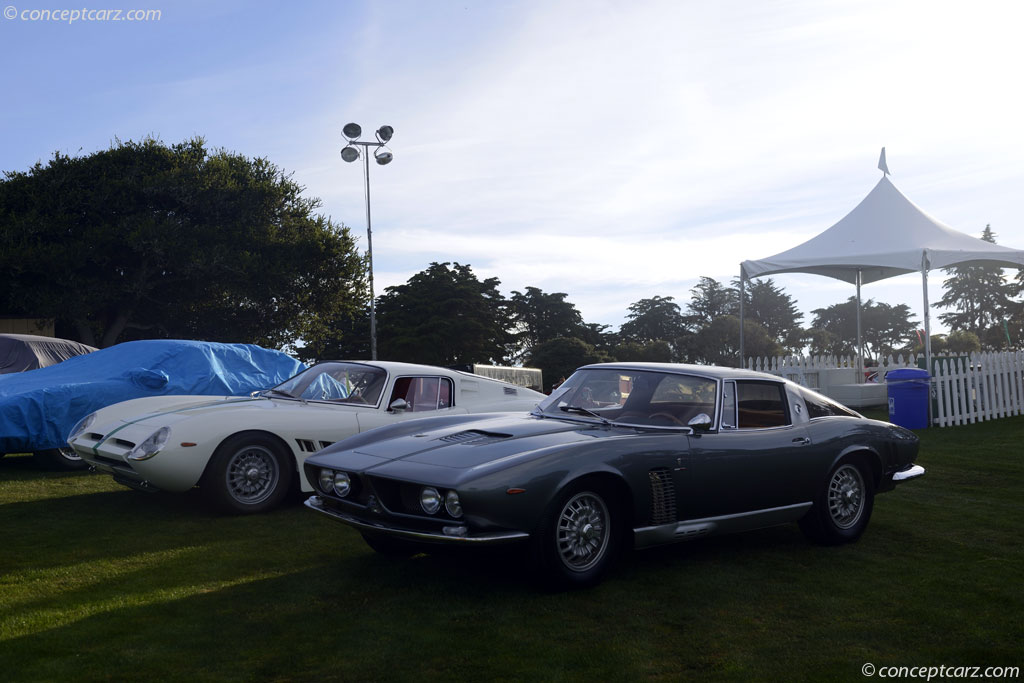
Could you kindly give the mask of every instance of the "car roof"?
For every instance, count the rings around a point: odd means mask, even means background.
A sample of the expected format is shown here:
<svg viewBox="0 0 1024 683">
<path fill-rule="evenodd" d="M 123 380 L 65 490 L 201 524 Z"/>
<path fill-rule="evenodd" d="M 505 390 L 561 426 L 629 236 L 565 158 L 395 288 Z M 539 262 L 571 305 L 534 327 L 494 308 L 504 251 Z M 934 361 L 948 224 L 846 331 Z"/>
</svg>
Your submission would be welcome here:
<svg viewBox="0 0 1024 683">
<path fill-rule="evenodd" d="M 739 368 L 732 368 L 720 366 L 672 363 L 642 362 L 615 362 L 586 365 L 578 369 L 609 369 L 657 371 L 664 372 L 695 374 L 721 379 L 752 379 L 779 382 L 786 382 L 783 378 L 772 374 Z"/>
<path fill-rule="evenodd" d="M 317 361 L 317 364 L 332 362 L 343 363 L 351 363 L 378 367 L 385 370 L 391 374 L 408 375 L 446 375 L 451 376 L 456 375 L 472 379 L 512 386 L 516 386 L 511 382 L 463 371 L 445 367 L 394 361 L 370 360 L 350 360 L 333 359 Z"/>
</svg>

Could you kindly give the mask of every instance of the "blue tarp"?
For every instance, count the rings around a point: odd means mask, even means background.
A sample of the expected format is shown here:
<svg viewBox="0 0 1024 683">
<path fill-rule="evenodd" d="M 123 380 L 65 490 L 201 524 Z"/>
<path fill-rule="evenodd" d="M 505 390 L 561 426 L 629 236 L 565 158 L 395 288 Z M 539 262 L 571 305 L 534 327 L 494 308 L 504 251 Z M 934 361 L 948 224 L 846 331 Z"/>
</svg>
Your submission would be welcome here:
<svg viewBox="0 0 1024 683">
<path fill-rule="evenodd" d="M 305 365 L 284 353 L 253 345 L 175 340 L 144 340 L 124 343 L 66 360 L 56 365 L 20 373 L 0 375 L 0 453 L 32 452 L 66 446 L 66 438 L 76 423 L 86 415 L 108 405 L 140 397 L 162 395 L 244 395 L 274 386 L 305 369 Z"/>
</svg>

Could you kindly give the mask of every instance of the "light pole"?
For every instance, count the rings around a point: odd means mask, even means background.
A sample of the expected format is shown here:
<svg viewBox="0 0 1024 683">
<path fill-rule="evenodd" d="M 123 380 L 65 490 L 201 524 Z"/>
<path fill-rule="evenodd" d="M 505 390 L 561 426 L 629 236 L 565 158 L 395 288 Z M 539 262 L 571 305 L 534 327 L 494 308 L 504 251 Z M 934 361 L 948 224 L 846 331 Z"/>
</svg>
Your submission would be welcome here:
<svg viewBox="0 0 1024 683">
<path fill-rule="evenodd" d="M 382 126 L 375 132 L 377 142 L 366 142 L 358 140 L 362 132 L 361 127 L 355 123 L 349 123 L 344 126 L 342 134 L 348 144 L 341 150 L 341 157 L 346 162 L 353 162 L 361 156 L 357 147 L 363 147 L 366 216 L 368 245 L 370 303 L 370 324 L 371 360 L 377 360 L 375 309 L 373 269 L 370 188 L 369 179 L 369 150 L 373 147 L 373 155 L 378 165 L 386 165 L 392 161 L 393 155 L 385 145 L 393 137 L 394 129 L 387 125 Z"/>
</svg>

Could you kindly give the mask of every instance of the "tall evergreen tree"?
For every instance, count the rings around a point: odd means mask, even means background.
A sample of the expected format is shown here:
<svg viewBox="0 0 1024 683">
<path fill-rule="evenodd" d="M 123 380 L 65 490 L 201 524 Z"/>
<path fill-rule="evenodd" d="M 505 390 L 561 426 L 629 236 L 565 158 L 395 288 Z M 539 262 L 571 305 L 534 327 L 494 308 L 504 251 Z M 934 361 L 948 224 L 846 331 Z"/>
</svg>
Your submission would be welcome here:
<svg viewBox="0 0 1024 683">
<path fill-rule="evenodd" d="M 744 319 L 760 324 L 777 343 L 787 352 L 795 352 L 804 346 L 804 331 L 800 324 L 804 314 L 798 310 L 796 302 L 770 279 L 757 278 L 748 282 L 744 292 Z"/>
<path fill-rule="evenodd" d="M 687 306 L 688 314 L 687 321 L 692 329 L 699 330 L 709 325 L 717 318 L 736 313 L 738 300 L 736 290 L 725 287 L 717 281 L 710 277 L 702 276 L 696 286 L 691 289 L 691 300 Z"/>
<path fill-rule="evenodd" d="M 655 296 L 651 298 L 641 300 L 630 305 L 627 321 L 620 326 L 619 336 L 622 341 L 637 342 L 641 345 L 660 340 L 671 343 L 685 331 L 685 320 L 681 314 L 679 305 L 675 303 L 673 297 Z"/>
<path fill-rule="evenodd" d="M 1003 334 L 1002 325 L 1005 318 L 1010 317 L 1013 306 L 1012 297 L 1015 285 L 1007 282 L 1000 267 L 984 265 L 963 265 L 944 269 L 950 276 L 943 284 L 945 294 L 934 306 L 954 310 L 940 315 L 938 319 L 955 331 L 969 331 L 979 336 L 984 342 L 993 335 L 989 332 L 996 328 L 995 342 Z M 980 239 L 995 244 L 996 240 L 990 225 L 986 225 Z"/>
<path fill-rule="evenodd" d="M 574 305 L 566 300 L 567 293 L 546 293 L 535 287 L 526 287 L 524 292 L 514 291 L 508 302 L 513 333 L 515 337 L 513 356 L 519 359 L 529 354 L 534 348 L 548 341 L 558 338 L 583 338 L 591 332 L 586 329 L 581 315 Z"/>
<path fill-rule="evenodd" d="M 425 270 L 413 275 L 404 285 L 388 287 L 377 302 L 378 342 L 380 358 L 444 366 L 478 363 L 506 363 L 505 352 L 513 337 L 504 327 L 508 317 L 507 302 L 498 290 L 499 280 L 491 277 L 480 282 L 469 265 L 434 262 Z"/>
</svg>

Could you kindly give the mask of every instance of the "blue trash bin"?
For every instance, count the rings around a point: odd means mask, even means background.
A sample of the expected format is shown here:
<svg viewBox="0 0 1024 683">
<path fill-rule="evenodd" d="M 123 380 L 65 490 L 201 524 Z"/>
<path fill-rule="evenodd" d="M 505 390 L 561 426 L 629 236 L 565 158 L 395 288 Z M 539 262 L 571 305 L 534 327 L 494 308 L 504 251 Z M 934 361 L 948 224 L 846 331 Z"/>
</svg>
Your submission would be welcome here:
<svg viewBox="0 0 1024 683">
<path fill-rule="evenodd" d="M 913 368 L 902 368 L 887 372 L 886 376 L 889 417 L 891 422 L 908 429 L 923 429 L 928 427 L 928 405 L 930 389 L 929 374 L 926 370 Z"/>
</svg>

